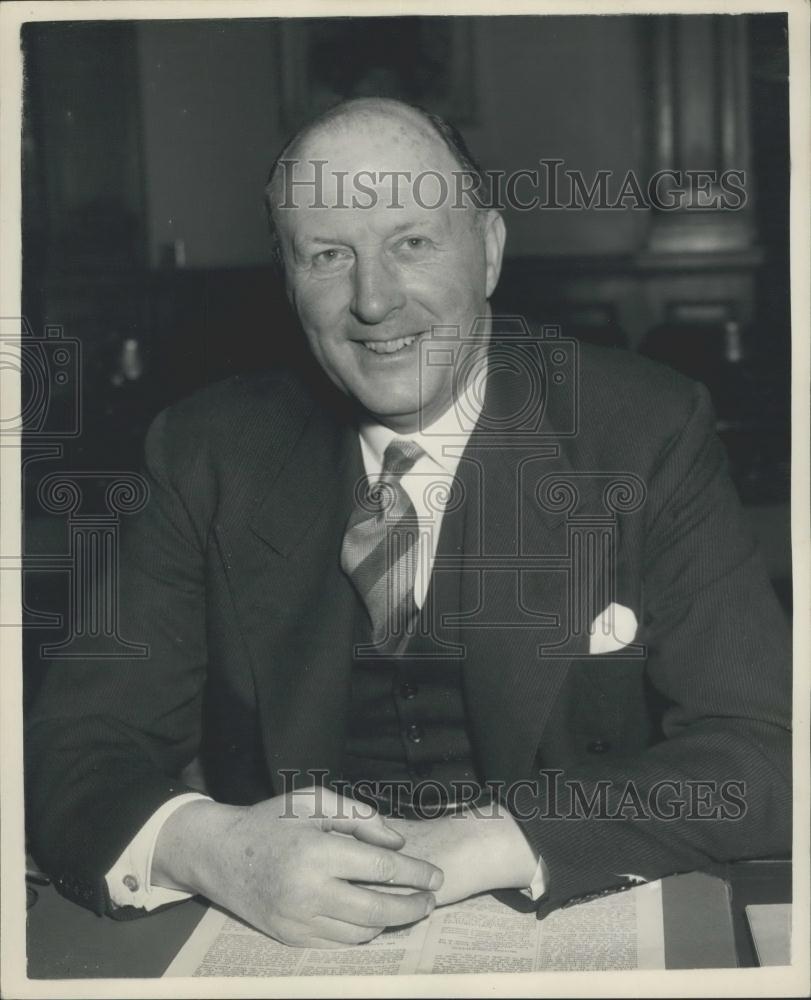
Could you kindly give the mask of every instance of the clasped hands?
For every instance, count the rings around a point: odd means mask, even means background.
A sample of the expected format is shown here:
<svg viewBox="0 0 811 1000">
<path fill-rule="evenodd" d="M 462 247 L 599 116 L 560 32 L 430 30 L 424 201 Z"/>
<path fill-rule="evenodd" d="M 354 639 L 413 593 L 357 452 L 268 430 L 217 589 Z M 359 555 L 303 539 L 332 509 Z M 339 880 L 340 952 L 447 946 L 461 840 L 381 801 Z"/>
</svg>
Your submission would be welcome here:
<svg viewBox="0 0 811 1000">
<path fill-rule="evenodd" d="M 203 799 L 188 802 L 171 815 L 160 832 L 153 857 L 151 884 L 199 893 L 275 939 L 292 946 L 327 948 L 343 947 L 369 941 L 387 927 L 410 924 L 427 916 L 435 908 L 490 889 L 529 886 L 536 864 L 535 855 L 512 816 L 498 806 L 484 814 L 466 813 L 425 820 L 384 819 L 370 808 L 326 789 L 309 789 L 275 797 L 251 806 L 230 806 Z"/>
</svg>

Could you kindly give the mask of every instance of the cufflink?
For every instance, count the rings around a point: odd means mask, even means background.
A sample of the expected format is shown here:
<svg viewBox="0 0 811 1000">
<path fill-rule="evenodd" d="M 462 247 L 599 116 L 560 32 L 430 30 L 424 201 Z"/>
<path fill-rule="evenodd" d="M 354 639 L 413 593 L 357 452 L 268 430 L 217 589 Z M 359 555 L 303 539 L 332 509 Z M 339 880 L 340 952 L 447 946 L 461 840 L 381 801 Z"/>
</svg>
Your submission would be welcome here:
<svg viewBox="0 0 811 1000">
<path fill-rule="evenodd" d="M 622 878 L 634 885 L 643 884 L 648 883 L 648 879 L 640 875 L 629 873 L 618 873 L 616 877 Z"/>
<path fill-rule="evenodd" d="M 139 881 L 133 874 L 128 874 L 123 877 L 122 881 L 125 887 L 133 893 L 137 892 L 139 888 Z"/>
</svg>

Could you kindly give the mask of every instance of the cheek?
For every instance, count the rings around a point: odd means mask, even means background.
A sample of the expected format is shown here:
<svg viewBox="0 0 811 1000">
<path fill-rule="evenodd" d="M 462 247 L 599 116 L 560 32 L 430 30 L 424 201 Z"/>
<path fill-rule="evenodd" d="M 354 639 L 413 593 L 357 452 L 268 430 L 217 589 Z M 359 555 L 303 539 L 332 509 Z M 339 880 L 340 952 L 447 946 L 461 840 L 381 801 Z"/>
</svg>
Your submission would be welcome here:
<svg viewBox="0 0 811 1000">
<path fill-rule="evenodd" d="M 469 255 L 451 260 L 441 259 L 411 274 L 407 286 L 409 297 L 432 305 L 438 313 L 455 313 L 459 308 L 468 309 L 484 300 L 484 268 L 480 257 Z"/>
<path fill-rule="evenodd" d="M 337 282 L 311 283 L 293 288 L 292 303 L 295 311 L 307 335 L 310 340 L 326 341 L 340 331 L 343 317 L 346 313 L 348 306 L 344 284 Z"/>
</svg>

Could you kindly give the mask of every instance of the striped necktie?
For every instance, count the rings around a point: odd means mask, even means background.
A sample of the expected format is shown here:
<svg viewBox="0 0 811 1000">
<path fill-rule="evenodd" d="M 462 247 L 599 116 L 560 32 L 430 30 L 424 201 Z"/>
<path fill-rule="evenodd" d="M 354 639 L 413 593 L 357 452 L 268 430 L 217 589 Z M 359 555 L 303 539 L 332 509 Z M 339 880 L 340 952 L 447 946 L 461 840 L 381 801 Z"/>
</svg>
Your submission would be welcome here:
<svg viewBox="0 0 811 1000">
<path fill-rule="evenodd" d="M 413 441 L 393 439 L 385 450 L 380 479 L 374 483 L 366 479 L 360 483 L 355 496 L 355 508 L 349 519 L 342 546 L 341 565 L 352 581 L 367 609 L 372 626 L 374 643 L 379 645 L 394 637 L 401 638 L 409 633 L 417 613 L 413 595 L 419 539 L 419 524 L 415 509 L 400 480 L 425 452 Z"/>
</svg>

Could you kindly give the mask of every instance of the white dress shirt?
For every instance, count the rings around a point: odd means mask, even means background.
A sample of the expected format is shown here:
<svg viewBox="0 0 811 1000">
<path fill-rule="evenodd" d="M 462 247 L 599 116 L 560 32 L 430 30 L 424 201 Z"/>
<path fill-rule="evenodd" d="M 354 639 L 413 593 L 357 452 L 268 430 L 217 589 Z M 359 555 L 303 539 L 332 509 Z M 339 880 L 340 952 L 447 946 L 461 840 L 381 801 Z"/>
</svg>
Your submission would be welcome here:
<svg viewBox="0 0 811 1000">
<path fill-rule="evenodd" d="M 367 476 L 373 480 L 380 476 L 385 449 L 393 439 L 415 441 L 425 452 L 400 481 L 413 503 L 420 525 L 420 543 L 417 557 L 414 592 L 414 599 L 418 608 L 422 608 L 428 589 L 444 512 L 452 495 L 455 474 L 464 448 L 481 411 L 482 383 L 478 381 L 475 394 L 469 390 L 456 405 L 450 407 L 430 426 L 409 434 L 399 434 L 384 425 L 371 422 L 362 424 L 359 432 L 362 457 Z M 150 882 L 152 858 L 160 829 L 171 814 L 187 802 L 207 797 L 198 793 L 186 793 L 164 803 L 140 829 L 106 876 L 111 900 L 116 905 L 129 905 L 150 910 L 163 904 L 187 898 L 189 893 L 153 886 Z M 526 892 L 534 901 L 544 894 L 548 876 L 544 862 L 540 859 L 536 872 Z"/>
</svg>

